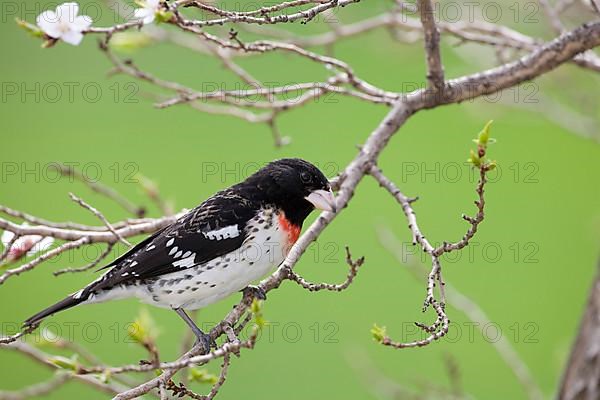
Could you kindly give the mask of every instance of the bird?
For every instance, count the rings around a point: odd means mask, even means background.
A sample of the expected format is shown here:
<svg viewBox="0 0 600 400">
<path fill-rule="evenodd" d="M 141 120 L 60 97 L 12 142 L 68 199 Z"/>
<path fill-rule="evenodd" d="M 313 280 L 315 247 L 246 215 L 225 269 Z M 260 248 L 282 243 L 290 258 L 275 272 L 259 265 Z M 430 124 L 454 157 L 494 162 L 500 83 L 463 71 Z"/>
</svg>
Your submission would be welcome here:
<svg viewBox="0 0 600 400">
<path fill-rule="evenodd" d="M 89 304 L 124 298 L 135 297 L 148 304 L 174 310 L 192 330 L 203 353 L 208 353 L 212 343 L 209 336 L 198 327 L 186 312 L 206 307 L 236 292 L 257 289 L 251 283 L 263 277 L 282 263 L 300 234 L 304 221 L 314 209 L 336 212 L 336 200 L 328 180 L 316 166 L 300 158 L 283 158 L 269 163 L 243 181 L 218 192 L 168 225 L 143 240 L 100 270 L 108 269 L 105 273 L 82 289 L 32 316 L 23 323 L 25 328 L 36 327 L 45 317 L 81 304 Z M 264 297 L 264 292 L 252 292 L 257 297 Z"/>
</svg>

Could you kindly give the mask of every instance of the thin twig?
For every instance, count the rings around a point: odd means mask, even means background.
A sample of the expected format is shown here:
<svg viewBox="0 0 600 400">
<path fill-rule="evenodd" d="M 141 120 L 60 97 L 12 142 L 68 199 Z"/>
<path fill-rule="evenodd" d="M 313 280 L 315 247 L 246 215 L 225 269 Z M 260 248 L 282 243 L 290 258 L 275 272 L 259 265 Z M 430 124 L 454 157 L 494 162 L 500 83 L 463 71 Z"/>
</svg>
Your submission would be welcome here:
<svg viewBox="0 0 600 400">
<path fill-rule="evenodd" d="M 515 375 L 527 393 L 530 400 L 542 400 L 544 397 L 543 393 L 533 377 L 530 370 L 506 337 L 502 336 L 498 340 L 490 341 L 492 345 L 506 364 Z M 477 323 L 476 327 L 481 330 L 490 325 L 492 321 L 478 304 L 478 303 L 461 292 L 455 287 L 447 282 L 446 289 L 447 302 L 455 308 L 463 313 L 472 321 Z M 390 230 L 380 231 L 380 241 L 387 250 L 396 257 L 397 261 L 402 264 L 406 264 L 405 255 L 397 237 Z M 416 258 L 414 263 L 409 263 L 410 270 L 419 281 L 422 277 L 422 272 L 426 272 L 424 267 Z"/>
<path fill-rule="evenodd" d="M 87 203 L 83 200 L 72 193 L 69 193 L 70 198 L 75 202 L 84 208 L 91 212 L 102 221 L 109 231 L 113 233 L 117 239 L 128 247 L 133 246 L 127 240 L 122 237 L 116 229 L 115 229 L 101 212 Z"/>
<path fill-rule="evenodd" d="M 28 326 L 22 331 L 18 333 L 11 336 L 4 336 L 0 337 L 0 344 L 4 345 L 12 343 L 16 341 L 22 337 L 34 331 L 40 325 L 38 324 L 34 324 L 29 326 Z"/>
<path fill-rule="evenodd" d="M 89 237 L 84 236 L 74 241 L 67 242 L 53 249 L 48 251 L 35 259 L 19 267 L 7 270 L 0 277 L 0 284 L 2 284 L 10 277 L 14 275 L 18 275 L 34 268 L 41 263 L 66 251 L 78 248 L 91 242 Z"/>
<path fill-rule="evenodd" d="M 147 211 L 142 207 L 137 206 L 131 202 L 115 190 L 99 182 L 92 181 L 84 174 L 72 167 L 64 164 L 54 163 L 53 166 L 64 176 L 78 180 L 88 186 L 92 190 L 114 201 L 130 213 L 140 218 L 144 216 Z M 123 24 L 123 30 L 129 29 L 131 27 L 139 26 L 139 22 L 134 24 Z"/>
<path fill-rule="evenodd" d="M 223 358 L 223 362 L 221 366 L 221 370 L 217 381 L 212 387 L 208 395 L 203 397 L 203 400 L 212 400 L 218 393 L 220 389 L 224 384 L 227 377 L 228 372 L 231 361 L 230 355 L 228 352 Z"/>
<path fill-rule="evenodd" d="M 10 392 L 6 391 L 0 391 L 0 400 L 24 400 L 33 397 L 40 397 L 51 393 L 67 382 L 70 378 L 69 373 L 57 373 L 50 379 L 44 382 L 37 383 L 27 387 L 19 391 Z"/>
<path fill-rule="evenodd" d="M 349 287 L 358 273 L 358 269 L 363 265 L 365 259 L 364 256 L 357 259 L 358 260 L 353 260 L 348 246 L 346 246 L 346 262 L 350 267 L 346 279 L 340 284 L 318 283 L 307 282 L 305 279 L 296 273 L 290 270 L 287 278 L 297 283 L 304 288 L 312 292 L 315 291 L 326 290 L 339 292 Z"/>
<path fill-rule="evenodd" d="M 60 367 L 50 361 L 55 357 L 53 355 L 46 353 L 31 345 L 20 341 L 15 341 L 4 348 L 18 351 L 33 360 L 53 370 L 58 370 Z M 102 383 L 97 377 L 73 374 L 69 376 L 74 380 L 81 382 L 98 390 L 109 394 L 115 395 L 127 389 L 126 387 L 116 382 Z"/>
<path fill-rule="evenodd" d="M 67 273 L 75 273 L 87 271 L 95 267 L 110 254 L 114 246 L 114 243 L 108 243 L 106 248 L 96 259 L 84 266 L 77 268 L 66 268 L 55 271 L 53 273 L 54 276 L 58 276 Z"/>
</svg>

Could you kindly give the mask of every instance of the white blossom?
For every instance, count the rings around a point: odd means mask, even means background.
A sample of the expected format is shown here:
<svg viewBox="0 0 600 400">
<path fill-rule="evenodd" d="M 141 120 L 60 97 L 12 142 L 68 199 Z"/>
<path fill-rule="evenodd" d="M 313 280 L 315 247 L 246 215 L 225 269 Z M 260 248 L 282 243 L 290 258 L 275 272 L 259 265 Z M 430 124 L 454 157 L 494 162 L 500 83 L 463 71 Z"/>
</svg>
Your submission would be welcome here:
<svg viewBox="0 0 600 400">
<path fill-rule="evenodd" d="M 90 27 L 92 23 L 92 19 L 88 16 L 78 16 L 79 6 L 77 3 L 72 2 L 59 5 L 54 11 L 48 10 L 40 14 L 36 19 L 36 23 L 45 34 L 52 38 L 61 40 L 72 45 L 78 45 L 83 38 L 83 31 Z"/>
<path fill-rule="evenodd" d="M 147 24 L 152 23 L 155 19 L 156 13 L 161 10 L 160 0 L 145 0 L 137 3 L 143 8 L 134 9 L 134 19 L 142 20 L 143 24 Z"/>
<path fill-rule="evenodd" d="M 26 235 L 18 238 L 12 245 L 8 251 L 6 261 L 11 262 L 15 261 L 26 255 L 31 256 L 39 252 L 48 250 L 54 242 L 54 238 L 50 237 L 43 237 L 39 235 Z M 5 249 L 14 237 L 14 233 L 9 231 L 4 231 L 0 239 Z M 23 222 L 22 226 L 27 226 L 29 225 Z"/>
</svg>

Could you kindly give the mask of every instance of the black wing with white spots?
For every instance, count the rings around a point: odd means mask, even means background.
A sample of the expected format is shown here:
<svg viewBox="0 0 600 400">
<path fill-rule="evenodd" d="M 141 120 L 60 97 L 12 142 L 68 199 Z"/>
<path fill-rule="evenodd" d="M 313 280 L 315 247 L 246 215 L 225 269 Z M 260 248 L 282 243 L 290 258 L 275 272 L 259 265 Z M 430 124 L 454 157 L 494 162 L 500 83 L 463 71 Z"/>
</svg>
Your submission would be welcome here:
<svg viewBox="0 0 600 400">
<path fill-rule="evenodd" d="M 119 285 L 125 285 L 157 277 L 199 265 L 240 248 L 247 234 L 245 228 L 247 222 L 257 214 L 259 206 L 229 189 L 218 193 L 180 218 L 176 222 L 144 240 L 105 268 L 113 267 L 102 278 L 86 288 L 90 291 L 104 290 Z"/>
</svg>

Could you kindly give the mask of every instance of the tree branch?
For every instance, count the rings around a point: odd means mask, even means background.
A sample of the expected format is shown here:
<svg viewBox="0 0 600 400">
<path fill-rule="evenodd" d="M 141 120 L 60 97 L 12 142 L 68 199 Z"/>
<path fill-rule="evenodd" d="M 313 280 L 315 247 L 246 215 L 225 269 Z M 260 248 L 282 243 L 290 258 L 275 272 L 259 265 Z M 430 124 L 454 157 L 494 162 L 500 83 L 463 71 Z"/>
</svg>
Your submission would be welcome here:
<svg viewBox="0 0 600 400">
<path fill-rule="evenodd" d="M 356 0 L 295 0 L 241 12 L 230 11 L 195 0 L 177 0 L 158 4 L 167 28 L 145 29 L 153 36 L 217 58 L 240 80 L 252 86 L 249 90 L 198 91 L 174 81 L 161 79 L 116 56 L 111 49 L 113 34 L 142 28 L 142 22 L 132 21 L 103 28 L 91 28 L 82 33 L 103 35 L 101 48 L 114 66 L 114 72 L 124 73 L 170 92 L 171 97 L 160 101 L 159 108 L 185 103 L 201 111 L 225 114 L 270 125 L 276 143 L 283 143 L 275 121 L 280 112 L 305 104 L 328 93 L 340 94 L 391 107 L 388 113 L 372 132 L 332 185 L 337 190 L 336 205 L 337 213 L 323 212 L 307 229 L 275 272 L 260 282 L 258 287 L 266 293 L 279 287 L 284 280 L 292 280 L 309 290 L 343 290 L 353 282 L 364 259 L 352 260 L 347 249 L 348 276 L 342 284 L 310 283 L 295 272 L 294 267 L 312 242 L 346 209 L 365 175 L 369 174 L 397 200 L 407 219 L 413 240 L 429 254 L 432 264 L 428 276 L 424 309 L 432 306 L 438 318 L 430 325 L 417 323 L 428 335 L 427 339 L 408 343 L 397 343 L 386 337 L 383 344 L 397 348 L 425 346 L 447 333 L 449 320 L 445 312 L 446 295 L 440 260 L 441 255 L 467 246 L 484 218 L 484 189 L 487 170 L 480 165 L 480 181 L 477 187 L 477 215 L 465 218 L 470 226 L 461 240 L 434 248 L 420 231 L 412 205 L 414 200 L 407 197 L 376 167 L 379 156 L 395 133 L 416 112 L 497 92 L 538 77 L 566 62 L 572 62 L 589 69 L 600 71 L 600 62 L 597 56 L 587 51 L 600 44 L 600 21 L 585 24 L 547 43 L 502 26 L 480 22 L 460 23 L 435 22 L 433 0 L 419 0 L 420 20 L 405 17 L 395 10 L 348 25 L 330 27 L 333 31 L 302 38 L 276 29 L 272 25 L 299 20 L 306 22 L 339 6 L 351 4 Z M 112 394 L 119 400 L 130 399 L 151 393 L 168 399 L 168 392 L 211 400 L 225 381 L 231 355 L 254 347 L 257 336 L 256 327 L 248 340 L 240 341 L 237 335 L 256 313 L 257 303 L 247 295 L 209 332 L 214 342 L 223 336 L 224 343 L 211 353 L 202 355 L 196 346 L 173 362 L 159 362 L 158 352 L 150 348 L 153 362 L 112 367 L 101 364 L 77 367 L 73 377 Z M 313 45 L 330 45 L 342 38 L 359 34 L 382 26 L 424 32 L 428 87 L 408 93 L 400 93 L 379 88 L 359 77 L 348 62 L 304 48 Z M 136 235 L 152 233 L 174 222 L 179 215 L 150 219 L 125 220 L 111 225 L 98 210 L 77 198 L 77 202 L 99 217 L 105 226 L 90 226 L 68 222 L 56 223 L 4 207 L 0 211 L 9 216 L 29 222 L 35 226 L 23 226 L 0 217 L 0 228 L 10 231 L 17 237 L 36 235 L 64 240 L 64 244 L 0 276 L 0 285 L 9 277 L 32 269 L 37 265 L 67 250 L 94 243 L 107 243 L 108 249 L 89 265 L 78 270 L 90 268 L 104 258 L 115 243 Z M 460 40 L 530 52 L 515 61 L 481 72 L 445 81 L 439 46 L 440 30 Z M 268 54 L 272 52 L 291 54 L 324 67 L 328 75 L 324 78 L 300 83 L 295 89 L 279 85 L 274 88 L 267 88 L 248 71 L 233 61 L 234 57 Z M 197 395 L 185 387 L 185 383 L 176 384 L 172 379 L 177 372 L 192 365 L 202 365 L 223 357 L 220 377 L 207 396 Z M 112 199 L 129 212 L 141 217 L 146 209 L 134 205 L 111 189 L 86 179 L 72 168 L 58 166 L 60 173 L 80 180 L 94 190 Z M 137 382 L 127 386 L 101 383 L 93 374 L 122 374 L 154 371 L 161 369 L 160 375 L 141 383 Z M 218 29 L 204 28 L 225 23 L 240 23 L 249 33 L 253 28 L 282 40 L 265 40 L 245 41 L 237 30 L 231 30 L 228 36 Z M 1 342 L 49 366 L 48 355 L 18 340 L 26 332 L 2 338 Z M 190 6 L 214 15 L 206 19 L 186 19 L 180 9 Z M 297 89 L 302 92 L 292 100 L 280 98 Z M 252 102 L 251 96 L 259 96 L 260 100 Z M 166 213 L 166 208 L 159 201 L 158 206 Z M 264 30 L 262 24 L 269 24 L 270 30 Z M 433 293 L 437 284 L 438 296 Z"/>
<path fill-rule="evenodd" d="M 434 19 L 434 8 L 432 0 L 418 0 L 421 22 L 423 26 L 424 36 L 424 43 L 427 65 L 427 79 L 429 83 L 429 88 L 437 92 L 443 90 L 444 82 L 444 73 L 441 61 L 439 42 L 440 42 L 440 34 Z"/>
</svg>

